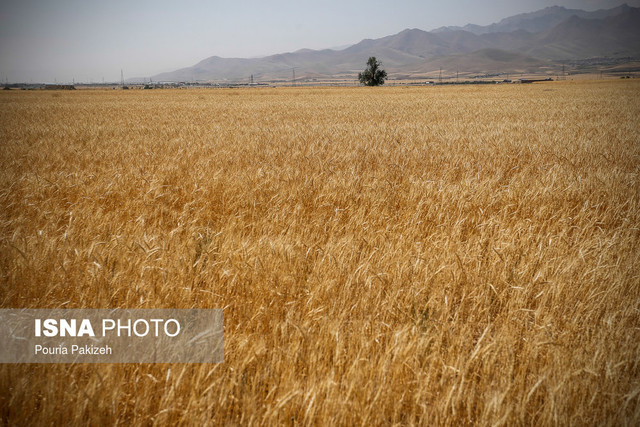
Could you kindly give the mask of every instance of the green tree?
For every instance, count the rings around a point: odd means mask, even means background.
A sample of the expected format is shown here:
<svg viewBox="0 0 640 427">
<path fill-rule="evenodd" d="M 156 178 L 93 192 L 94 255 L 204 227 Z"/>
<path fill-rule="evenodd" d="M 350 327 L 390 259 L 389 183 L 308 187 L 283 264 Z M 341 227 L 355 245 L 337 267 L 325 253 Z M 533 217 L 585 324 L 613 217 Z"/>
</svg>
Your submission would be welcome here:
<svg viewBox="0 0 640 427">
<path fill-rule="evenodd" d="M 363 72 L 358 74 L 359 81 L 363 84 L 369 86 L 374 86 L 383 85 L 387 76 L 386 71 L 380 68 L 382 64 L 374 57 L 370 57 L 367 62 L 367 68 Z"/>
</svg>

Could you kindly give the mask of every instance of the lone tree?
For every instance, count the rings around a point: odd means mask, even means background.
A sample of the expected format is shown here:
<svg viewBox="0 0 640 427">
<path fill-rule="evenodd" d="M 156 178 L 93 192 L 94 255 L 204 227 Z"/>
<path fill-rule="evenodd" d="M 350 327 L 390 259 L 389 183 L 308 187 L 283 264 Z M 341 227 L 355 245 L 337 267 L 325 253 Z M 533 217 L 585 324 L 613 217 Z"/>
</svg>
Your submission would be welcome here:
<svg viewBox="0 0 640 427">
<path fill-rule="evenodd" d="M 358 74 L 359 81 L 363 84 L 369 86 L 374 86 L 383 85 L 387 76 L 386 71 L 380 68 L 381 64 L 375 57 L 370 57 L 367 62 L 367 67 L 363 72 Z"/>
</svg>

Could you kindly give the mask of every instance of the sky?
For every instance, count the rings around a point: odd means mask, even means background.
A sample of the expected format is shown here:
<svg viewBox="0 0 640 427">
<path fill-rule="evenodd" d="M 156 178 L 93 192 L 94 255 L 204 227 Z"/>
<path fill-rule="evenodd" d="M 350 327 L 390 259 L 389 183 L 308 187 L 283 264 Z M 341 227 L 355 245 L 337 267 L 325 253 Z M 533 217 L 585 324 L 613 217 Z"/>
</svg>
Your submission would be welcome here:
<svg viewBox="0 0 640 427">
<path fill-rule="evenodd" d="M 378 38 L 397 33 L 407 28 L 417 28 L 429 31 L 441 26 L 473 24 L 487 25 L 514 14 L 529 12 L 555 5 L 586 10 L 609 8 L 623 4 L 624 0 L 393 0 L 293 0 L 214 0 L 210 1 L 196 0 L 1 0 L 0 5 L 0 77 L 3 82 L 53 82 L 57 83 L 119 81 L 122 69 L 125 78 L 144 77 L 193 65 L 210 56 L 233 57 L 253 57 L 293 51 L 304 48 L 319 49 L 338 47 L 359 42 L 366 38 Z M 630 6 L 640 7 L 640 0 L 625 0 Z"/>
</svg>

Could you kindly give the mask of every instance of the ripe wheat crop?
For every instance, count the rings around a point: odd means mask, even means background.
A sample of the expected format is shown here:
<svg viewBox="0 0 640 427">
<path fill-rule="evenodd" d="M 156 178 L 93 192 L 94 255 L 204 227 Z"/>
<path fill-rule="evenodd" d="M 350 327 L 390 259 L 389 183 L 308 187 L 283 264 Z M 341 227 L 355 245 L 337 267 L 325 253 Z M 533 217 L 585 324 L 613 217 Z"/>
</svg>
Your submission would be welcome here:
<svg viewBox="0 0 640 427">
<path fill-rule="evenodd" d="M 640 414 L 640 81 L 599 81 L 470 87 L 123 91 L 27 92 L 0 92 L 0 308 L 224 308 L 224 363 L 213 365 L 4 365 L 0 367 L 0 419 L 3 424 L 188 425 L 370 425 L 393 424 L 454 425 L 639 425 Z"/>
</svg>

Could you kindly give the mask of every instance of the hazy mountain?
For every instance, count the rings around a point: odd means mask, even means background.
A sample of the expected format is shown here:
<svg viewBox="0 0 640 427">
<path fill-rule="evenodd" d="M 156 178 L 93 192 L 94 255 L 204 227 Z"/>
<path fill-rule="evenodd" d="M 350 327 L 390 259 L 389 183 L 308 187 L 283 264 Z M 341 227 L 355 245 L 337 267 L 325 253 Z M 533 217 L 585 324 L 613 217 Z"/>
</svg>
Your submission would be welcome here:
<svg viewBox="0 0 640 427">
<path fill-rule="evenodd" d="M 392 77 L 416 76 L 442 68 L 446 70 L 479 73 L 486 71 L 519 72 L 553 65 L 549 61 L 580 59 L 602 56 L 618 57 L 627 56 L 640 56 L 640 9 L 624 5 L 613 9 L 588 12 L 552 7 L 536 12 L 506 18 L 489 28 L 510 31 L 483 32 L 489 27 L 484 27 L 480 34 L 450 27 L 437 32 L 428 32 L 418 29 L 407 29 L 397 34 L 377 39 L 367 39 L 341 50 L 318 50 L 304 49 L 294 52 L 249 59 L 210 57 L 190 67 L 153 76 L 154 81 L 248 81 L 252 74 L 255 81 L 268 80 L 291 80 L 294 70 L 297 78 L 323 78 L 343 76 L 353 78 L 364 66 L 369 56 L 376 56 Z"/>
<path fill-rule="evenodd" d="M 463 27 L 447 26 L 449 27 L 440 27 L 432 32 L 439 33 L 451 31 L 464 30 L 479 35 L 491 33 L 508 32 L 523 30 L 532 33 L 536 33 L 546 31 L 561 23 L 572 16 L 576 16 L 585 19 L 603 19 L 610 16 L 614 16 L 628 11 L 631 8 L 625 4 L 612 9 L 605 9 L 589 12 L 577 9 L 568 9 L 563 7 L 557 6 L 548 7 L 541 10 L 529 13 L 518 14 L 504 19 L 499 22 L 486 26 L 481 26 L 473 24 L 468 24 Z"/>
<path fill-rule="evenodd" d="M 628 8 L 626 12 L 601 19 L 585 19 L 574 15 L 553 28 L 536 36 L 531 46 L 525 50 L 527 54 L 538 57 L 558 60 L 567 59 L 577 59 L 598 56 L 634 56 L 640 53 L 640 8 Z"/>
<path fill-rule="evenodd" d="M 435 34 L 417 29 L 406 29 L 400 33 L 375 40 L 365 40 L 346 50 L 353 53 L 365 51 L 372 47 L 376 49 L 383 48 L 391 49 L 399 51 L 422 58 L 432 58 L 452 53 L 453 51 L 450 45 L 440 37 Z"/>
</svg>

